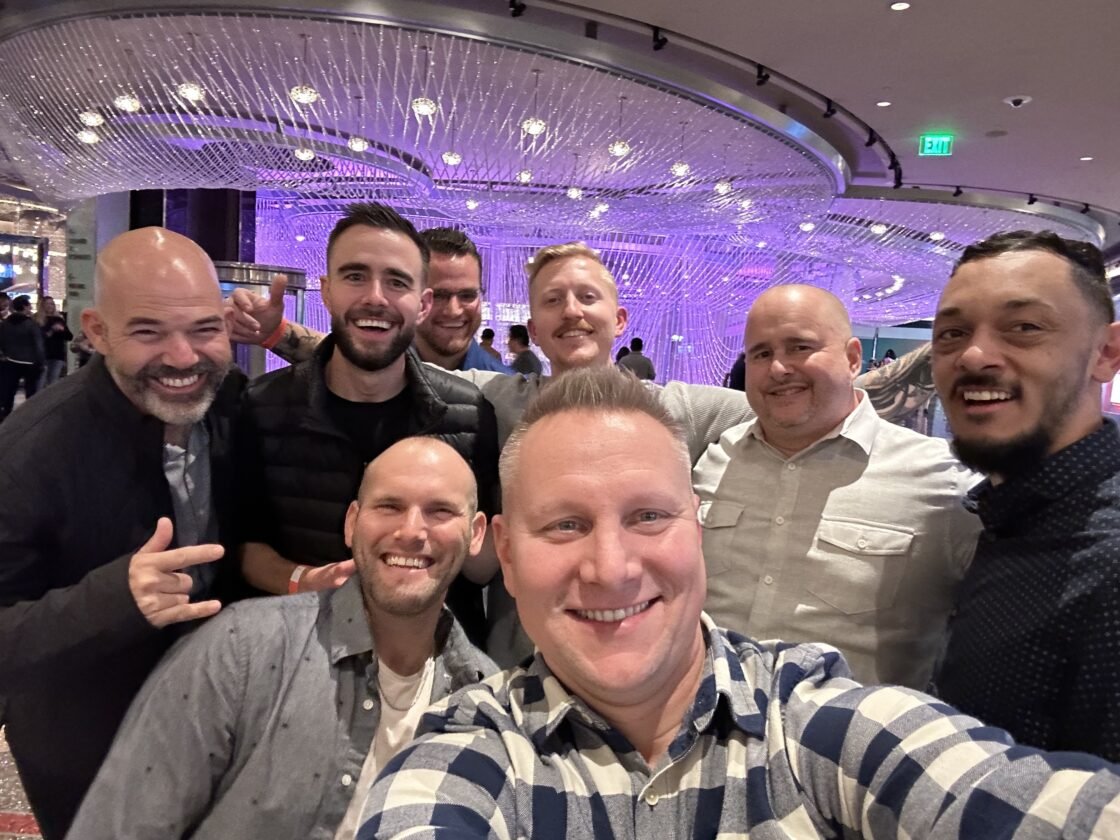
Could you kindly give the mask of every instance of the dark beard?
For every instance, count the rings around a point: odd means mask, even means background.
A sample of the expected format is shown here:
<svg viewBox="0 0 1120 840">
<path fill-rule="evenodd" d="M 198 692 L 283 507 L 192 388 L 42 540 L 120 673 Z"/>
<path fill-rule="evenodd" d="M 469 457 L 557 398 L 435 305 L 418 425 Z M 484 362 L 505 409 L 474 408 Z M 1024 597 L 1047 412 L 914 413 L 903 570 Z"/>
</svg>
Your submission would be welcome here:
<svg viewBox="0 0 1120 840">
<path fill-rule="evenodd" d="M 345 316 L 332 316 L 332 332 L 335 338 L 336 347 L 349 362 L 360 369 L 370 372 L 376 372 L 388 367 L 405 353 L 413 340 L 415 332 L 415 326 L 402 324 L 398 336 L 382 351 L 370 351 L 360 347 L 353 341 L 346 328 L 347 323 Z"/>
<path fill-rule="evenodd" d="M 1048 454 L 1053 443 L 1053 437 L 1049 430 L 1039 426 L 1035 430 L 1013 440 L 1000 443 L 980 441 L 968 441 L 954 437 L 951 443 L 951 449 L 958 459 L 966 466 L 987 475 L 995 474 L 1003 478 L 1010 478 L 1027 473 L 1038 467 Z"/>
</svg>

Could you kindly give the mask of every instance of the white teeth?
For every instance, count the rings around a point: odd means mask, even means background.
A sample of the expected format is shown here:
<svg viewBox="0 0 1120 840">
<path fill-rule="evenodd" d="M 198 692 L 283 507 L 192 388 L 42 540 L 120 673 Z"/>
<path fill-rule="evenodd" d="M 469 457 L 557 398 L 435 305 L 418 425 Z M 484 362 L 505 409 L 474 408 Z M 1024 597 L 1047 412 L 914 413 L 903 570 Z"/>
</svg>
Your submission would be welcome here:
<svg viewBox="0 0 1120 840">
<path fill-rule="evenodd" d="M 359 327 L 369 327 L 381 329 L 389 329 L 391 326 L 390 322 L 382 320 L 370 319 L 359 319 L 354 322 Z"/>
<path fill-rule="evenodd" d="M 177 378 L 159 378 L 158 381 L 166 387 L 173 388 L 180 388 L 187 387 L 194 384 L 199 380 L 200 376 L 196 374 L 189 377 Z"/>
<path fill-rule="evenodd" d="M 646 610 L 652 604 L 651 599 L 628 608 L 611 610 L 575 610 L 576 614 L 585 619 L 595 621 L 607 623 L 617 622 Z"/>
<path fill-rule="evenodd" d="M 963 394 L 964 399 L 970 401 L 988 401 L 1007 400 L 1011 399 L 1010 393 L 1006 391 L 995 391 L 985 390 L 983 391 L 964 391 Z"/>
<path fill-rule="evenodd" d="M 582 337 L 588 334 L 585 330 L 570 330 L 563 332 L 560 336 L 561 338 L 576 337 Z"/>
<path fill-rule="evenodd" d="M 405 567 L 421 569 L 426 568 L 430 565 L 430 561 L 423 558 L 399 556 L 385 556 L 384 561 L 387 565 L 397 567 Z"/>
</svg>

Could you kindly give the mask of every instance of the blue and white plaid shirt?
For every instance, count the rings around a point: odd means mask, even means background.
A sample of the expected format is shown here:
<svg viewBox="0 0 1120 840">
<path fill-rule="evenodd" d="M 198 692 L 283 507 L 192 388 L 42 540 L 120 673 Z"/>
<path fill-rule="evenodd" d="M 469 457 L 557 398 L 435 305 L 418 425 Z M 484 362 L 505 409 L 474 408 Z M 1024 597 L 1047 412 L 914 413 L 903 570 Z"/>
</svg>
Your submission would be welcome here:
<svg viewBox="0 0 1120 840">
<path fill-rule="evenodd" d="M 708 659 L 696 698 L 667 754 L 652 768 L 621 734 L 562 686 L 541 659 L 457 692 L 426 716 L 419 730 L 427 733 L 388 764 L 367 799 L 359 840 L 394 837 L 421 838 L 715 838 L 748 835 L 756 840 L 831 837 L 983 838 L 1120 837 L 1120 776 L 1115 765 L 1075 752 L 1048 754 L 1015 745 L 1009 736 L 916 691 L 894 687 L 864 688 L 850 680 L 841 654 L 829 646 L 758 643 L 716 628 L 704 615 Z"/>
</svg>

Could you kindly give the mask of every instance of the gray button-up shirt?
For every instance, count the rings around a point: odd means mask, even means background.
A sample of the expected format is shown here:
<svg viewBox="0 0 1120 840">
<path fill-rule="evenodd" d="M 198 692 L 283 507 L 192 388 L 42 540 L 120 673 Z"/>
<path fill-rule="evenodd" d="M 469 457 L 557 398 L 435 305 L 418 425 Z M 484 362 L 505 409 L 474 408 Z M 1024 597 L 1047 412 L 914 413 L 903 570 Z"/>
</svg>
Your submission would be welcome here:
<svg viewBox="0 0 1120 840">
<path fill-rule="evenodd" d="M 174 647 L 154 672 L 133 704 L 68 836 L 77 840 L 167 839 L 189 836 L 197 840 L 247 838 L 331 840 L 350 803 L 379 722 L 380 708 L 374 651 L 356 576 L 336 591 L 247 601 L 228 607 Z M 438 626 L 433 701 L 496 671 L 492 663 L 472 645 L 446 610 Z"/>
<path fill-rule="evenodd" d="M 824 641 L 841 649 L 858 680 L 867 684 L 894 683 L 921 689 L 928 683 L 957 586 L 975 550 L 981 523 L 961 505 L 964 494 L 979 479 L 954 460 L 946 443 L 882 421 L 863 392 L 858 405 L 839 426 L 821 440 L 788 459 L 765 442 L 756 419 L 727 431 L 700 459 L 693 472 L 694 487 L 699 497 L 708 585 L 706 608 L 718 624 L 756 638 L 800 642 Z"/>
</svg>

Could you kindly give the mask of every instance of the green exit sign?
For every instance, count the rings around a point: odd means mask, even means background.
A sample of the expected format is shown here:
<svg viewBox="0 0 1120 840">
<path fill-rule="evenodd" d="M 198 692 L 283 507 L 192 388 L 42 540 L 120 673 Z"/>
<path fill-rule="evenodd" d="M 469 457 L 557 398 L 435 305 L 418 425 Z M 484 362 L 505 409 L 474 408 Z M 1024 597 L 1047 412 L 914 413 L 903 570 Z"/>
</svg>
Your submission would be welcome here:
<svg viewBox="0 0 1120 840">
<path fill-rule="evenodd" d="M 952 134 L 926 134 L 919 137 L 919 156 L 951 156 L 954 138 Z"/>
</svg>

